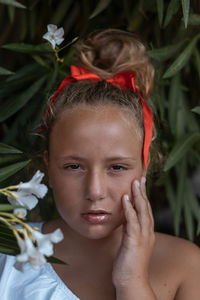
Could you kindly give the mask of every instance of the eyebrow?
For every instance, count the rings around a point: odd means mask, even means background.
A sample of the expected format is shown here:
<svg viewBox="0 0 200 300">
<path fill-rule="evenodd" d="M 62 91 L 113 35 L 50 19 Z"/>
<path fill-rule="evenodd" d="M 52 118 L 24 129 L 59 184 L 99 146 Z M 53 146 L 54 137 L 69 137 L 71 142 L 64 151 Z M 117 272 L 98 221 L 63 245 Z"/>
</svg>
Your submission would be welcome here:
<svg viewBox="0 0 200 300">
<path fill-rule="evenodd" d="M 132 157 L 120 156 L 116 156 L 114 157 L 110 157 L 105 160 L 109 162 L 116 161 L 118 161 L 131 160 L 135 162 L 137 162 L 135 161 L 137 160 Z M 80 161 L 84 161 L 87 160 L 79 156 L 69 155 L 70 156 L 66 156 L 59 158 L 64 160 L 67 159 L 76 160 Z"/>
</svg>

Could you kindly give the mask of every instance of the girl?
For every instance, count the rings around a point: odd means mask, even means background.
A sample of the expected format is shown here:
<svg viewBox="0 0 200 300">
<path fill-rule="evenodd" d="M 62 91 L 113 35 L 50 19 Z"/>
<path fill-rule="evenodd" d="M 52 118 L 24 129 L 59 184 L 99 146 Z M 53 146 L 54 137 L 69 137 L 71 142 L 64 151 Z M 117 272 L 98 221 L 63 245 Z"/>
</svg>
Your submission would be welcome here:
<svg viewBox="0 0 200 300">
<path fill-rule="evenodd" d="M 47 264 L 38 271 L 29 270 L 11 277 L 11 270 L 4 282 L 7 292 L 2 299 L 33 299 L 116 300 L 173 300 L 200 300 L 200 251 L 195 245 L 182 239 L 154 232 L 154 224 L 152 212 L 145 190 L 145 177 L 152 147 L 153 131 L 153 123 L 152 114 L 145 100 L 152 89 L 154 69 L 150 63 L 144 46 L 129 33 L 118 30 L 111 29 L 91 34 L 79 47 L 79 67 L 71 66 L 71 75 L 65 79 L 51 100 L 43 120 L 42 131 L 46 136 L 47 146 L 44 157 L 49 177 L 49 184 L 52 189 L 60 218 L 41 225 L 41 231 L 45 234 L 61 227 L 65 239 L 55 247 L 55 256 L 67 262 L 68 265 Z"/>
</svg>

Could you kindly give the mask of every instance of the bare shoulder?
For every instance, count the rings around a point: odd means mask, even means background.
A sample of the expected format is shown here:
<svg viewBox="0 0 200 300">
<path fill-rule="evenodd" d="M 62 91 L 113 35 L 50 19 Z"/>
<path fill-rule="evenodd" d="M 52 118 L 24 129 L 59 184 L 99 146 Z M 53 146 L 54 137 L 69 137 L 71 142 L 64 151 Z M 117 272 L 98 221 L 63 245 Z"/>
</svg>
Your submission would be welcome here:
<svg viewBox="0 0 200 300">
<path fill-rule="evenodd" d="M 183 260 L 184 264 L 191 263 L 197 259 L 199 259 L 200 261 L 200 248 L 193 243 L 185 239 L 161 233 L 155 233 L 156 239 L 155 245 L 155 249 L 156 253 L 160 253 L 162 255 L 167 256 L 171 256 L 175 258 L 179 261 Z"/>
<path fill-rule="evenodd" d="M 153 266 L 156 266 L 167 278 L 171 277 L 175 286 L 177 291 L 174 299 L 179 300 L 193 299 L 194 300 L 200 299 L 200 248 L 193 243 L 184 239 L 160 233 L 156 233 L 156 238 L 155 247 L 153 255 Z"/>
</svg>

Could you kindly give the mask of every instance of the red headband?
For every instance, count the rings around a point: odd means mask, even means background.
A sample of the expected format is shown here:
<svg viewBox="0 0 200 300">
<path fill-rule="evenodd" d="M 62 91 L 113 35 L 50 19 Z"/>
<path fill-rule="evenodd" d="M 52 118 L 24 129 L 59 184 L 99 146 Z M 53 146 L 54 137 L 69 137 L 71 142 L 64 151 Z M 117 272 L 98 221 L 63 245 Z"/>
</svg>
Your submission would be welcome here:
<svg viewBox="0 0 200 300">
<path fill-rule="evenodd" d="M 153 119 L 152 114 L 147 104 L 137 90 L 135 86 L 134 74 L 130 72 L 124 72 L 118 74 L 112 78 L 106 79 L 106 81 L 119 88 L 130 89 L 134 90 L 140 98 L 142 105 L 143 109 L 144 131 L 143 157 L 145 168 L 147 170 L 148 162 L 148 158 L 149 148 L 151 143 L 153 130 Z M 99 81 L 103 80 L 97 75 L 92 73 L 85 69 L 72 65 L 71 68 L 71 76 L 65 78 L 62 82 L 58 89 L 55 93 L 44 115 L 43 121 L 45 121 L 49 112 L 51 107 L 55 101 L 58 96 L 67 84 L 72 82 L 86 80 Z M 43 124 L 40 129 L 41 131 L 43 128 Z"/>
</svg>

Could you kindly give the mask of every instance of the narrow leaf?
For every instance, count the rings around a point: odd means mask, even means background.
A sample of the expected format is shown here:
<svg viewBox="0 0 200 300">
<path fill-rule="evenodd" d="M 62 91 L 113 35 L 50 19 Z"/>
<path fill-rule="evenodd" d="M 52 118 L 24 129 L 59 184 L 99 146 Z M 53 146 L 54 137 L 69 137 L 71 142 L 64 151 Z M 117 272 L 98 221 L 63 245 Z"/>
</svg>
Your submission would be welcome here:
<svg viewBox="0 0 200 300">
<path fill-rule="evenodd" d="M 165 181 L 165 185 L 167 197 L 168 199 L 173 212 L 174 214 L 176 202 L 176 197 L 171 181 L 170 177 Z"/>
<path fill-rule="evenodd" d="M 1 48 L 10 50 L 23 53 L 41 52 L 52 52 L 51 46 L 50 48 L 49 45 L 45 43 L 39 45 L 35 45 L 20 43 L 11 43 L 9 44 L 8 44 L 1 46 Z"/>
<path fill-rule="evenodd" d="M 164 167 L 164 171 L 167 171 L 177 163 L 187 152 L 193 145 L 194 143 L 200 139 L 200 133 L 198 132 L 196 132 L 177 141 L 177 142 L 171 151 L 166 162 Z"/>
<path fill-rule="evenodd" d="M 188 195 L 186 194 L 188 193 L 184 194 L 184 215 L 185 219 L 186 229 L 189 239 L 189 240 L 193 241 L 194 237 L 194 226 L 192 214 L 191 207 L 189 204 L 189 200 L 186 195 Z"/>
<path fill-rule="evenodd" d="M 184 67 L 190 58 L 198 40 L 199 36 L 198 34 L 192 41 L 178 57 L 172 64 L 164 74 L 163 77 L 164 78 L 172 77 L 174 75 Z"/>
<path fill-rule="evenodd" d="M 164 61 L 172 57 L 173 56 L 182 48 L 186 41 L 182 41 L 178 43 L 173 45 L 166 46 L 161 48 L 155 49 L 148 51 L 149 56 L 153 59 L 154 59 L 159 62 Z"/>
<path fill-rule="evenodd" d="M 9 255 L 13 255 L 13 256 L 18 254 L 20 252 L 18 251 L 17 251 L 14 249 L 9 248 L 11 247 L 7 248 L 9 247 L 0 243 L 0 253 L 9 254 Z"/>
<path fill-rule="evenodd" d="M 174 14 L 176 14 L 179 8 L 180 3 L 179 0 L 171 0 L 168 6 L 166 15 L 164 23 L 164 27 L 166 27 L 170 22 Z"/>
<path fill-rule="evenodd" d="M 23 153 L 22 151 L 16 148 L 6 144 L 2 143 L 0 143 L 0 154 L 19 154 Z"/>
<path fill-rule="evenodd" d="M 0 209 L 1 213 L 3 211 L 12 211 L 16 208 L 22 207 L 20 206 L 15 206 L 8 204 L 0 204 Z"/>
<path fill-rule="evenodd" d="M 4 121 L 14 114 L 24 106 L 38 91 L 40 89 L 46 78 L 46 76 L 41 78 L 37 81 L 25 91 L 25 92 L 11 100 L 4 105 L 3 104 L 0 113 L 0 122 L 2 122 Z"/>
<path fill-rule="evenodd" d="M 53 256 L 49 257 L 46 257 L 47 261 L 51 263 L 55 263 L 60 264 L 69 265 L 67 263 Z"/>
<path fill-rule="evenodd" d="M 52 15 L 52 17 L 49 23 L 54 24 L 59 24 L 61 23 L 63 19 L 66 15 L 73 1 L 74 0 L 69 0 L 65 1 L 61 1 L 60 3 L 58 2 L 57 8 L 55 12 Z"/>
<path fill-rule="evenodd" d="M 180 226 L 182 207 L 183 209 L 183 204 L 184 188 L 186 176 L 186 161 L 184 158 L 177 167 L 177 169 L 176 167 L 178 181 L 177 196 L 176 204 L 174 212 L 174 222 L 175 234 L 178 235 L 179 235 Z"/>
<path fill-rule="evenodd" d="M 16 7 L 25 9 L 27 7 L 23 5 L 22 4 L 14 0 L 0 0 L 0 3 L 7 5 L 13 6 Z"/>
<path fill-rule="evenodd" d="M 20 78 L 22 78 L 26 76 L 34 73 L 38 71 L 38 64 L 34 63 L 32 64 L 26 65 L 24 66 L 20 69 L 13 75 L 7 78 L 6 82 L 7 82 L 19 79 Z"/>
<path fill-rule="evenodd" d="M 111 0 L 99 0 L 97 5 L 96 7 L 90 16 L 89 19 L 91 19 L 95 17 L 99 14 L 105 9 L 106 9 L 109 4 L 110 4 Z"/>
<path fill-rule="evenodd" d="M 15 73 L 11 71 L 2 67 L 0 67 L 0 75 L 10 75 Z"/>
<path fill-rule="evenodd" d="M 194 55 L 194 63 L 195 67 L 197 70 L 199 77 L 200 80 L 200 54 L 199 49 L 195 48 Z"/>
<path fill-rule="evenodd" d="M 191 111 L 196 113 L 200 115 L 200 106 L 197 106 L 192 109 L 191 110 Z"/>
<path fill-rule="evenodd" d="M 0 168 L 0 182 L 6 179 L 12 175 L 16 173 L 20 170 L 24 168 L 31 160 L 27 160 L 25 161 L 16 163 L 2 168 Z"/>
<path fill-rule="evenodd" d="M 161 28 L 163 17 L 164 8 L 164 4 L 163 0 L 156 0 L 157 4 L 157 8 L 158 16 L 160 26 Z"/>
<path fill-rule="evenodd" d="M 187 28 L 189 14 L 190 6 L 190 0 L 181 0 L 182 4 L 183 15 L 184 19 L 185 28 Z"/>
<path fill-rule="evenodd" d="M 170 84 L 169 97 L 169 102 L 168 115 L 169 123 L 172 133 L 175 134 L 176 124 L 177 118 L 178 104 L 180 93 L 181 86 L 180 85 L 180 79 L 179 72 L 177 75 L 173 77 Z"/>
<path fill-rule="evenodd" d="M 48 68 L 46 69 L 51 69 L 48 63 L 43 59 L 39 56 L 37 55 L 32 55 L 33 59 L 40 65 L 43 67 Z"/>
<path fill-rule="evenodd" d="M 200 25 L 200 14 L 190 14 L 189 17 L 188 24 L 191 25 Z"/>
</svg>

